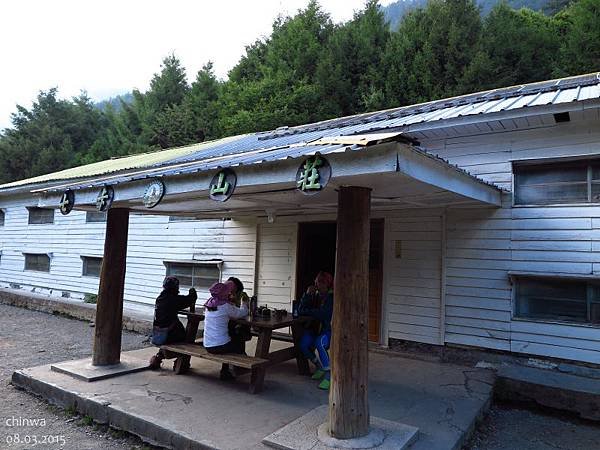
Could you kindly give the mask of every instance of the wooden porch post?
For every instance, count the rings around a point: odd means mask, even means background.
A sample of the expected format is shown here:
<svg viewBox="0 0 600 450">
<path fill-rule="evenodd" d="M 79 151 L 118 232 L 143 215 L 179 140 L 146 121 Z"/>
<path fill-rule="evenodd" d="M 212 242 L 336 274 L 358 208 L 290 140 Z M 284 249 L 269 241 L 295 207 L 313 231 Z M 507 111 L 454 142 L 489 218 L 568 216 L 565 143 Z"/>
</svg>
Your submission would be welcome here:
<svg viewBox="0 0 600 450">
<path fill-rule="evenodd" d="M 332 327 L 332 337 L 330 350 L 332 367 L 329 400 L 329 431 L 331 436 L 338 439 L 348 439 L 366 436 L 369 432 L 368 375 L 368 303 L 370 220 L 370 189 L 361 187 L 341 187 L 338 196 L 337 237 L 337 246 L 334 288 L 334 309 Z"/>
<path fill-rule="evenodd" d="M 95 334 L 92 365 L 98 366 L 118 364 L 120 360 L 122 329 L 123 297 L 126 265 L 126 257 L 129 217 L 129 210 L 122 208 L 108 209 L 103 260 L 102 264 L 98 297 L 95 324 Z"/>
</svg>

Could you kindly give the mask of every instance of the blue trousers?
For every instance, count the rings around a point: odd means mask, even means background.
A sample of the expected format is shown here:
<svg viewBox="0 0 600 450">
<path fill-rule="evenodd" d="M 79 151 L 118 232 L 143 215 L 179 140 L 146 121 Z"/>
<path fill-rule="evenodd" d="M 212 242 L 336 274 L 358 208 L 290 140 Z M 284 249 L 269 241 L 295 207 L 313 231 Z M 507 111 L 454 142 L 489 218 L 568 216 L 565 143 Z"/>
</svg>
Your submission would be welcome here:
<svg viewBox="0 0 600 450">
<path fill-rule="evenodd" d="M 323 370 L 330 370 L 330 364 L 328 352 L 331 338 L 331 331 L 318 335 L 307 330 L 302 336 L 299 343 L 300 349 L 305 357 L 313 362 L 315 359 L 314 349 L 317 350 Z"/>
</svg>

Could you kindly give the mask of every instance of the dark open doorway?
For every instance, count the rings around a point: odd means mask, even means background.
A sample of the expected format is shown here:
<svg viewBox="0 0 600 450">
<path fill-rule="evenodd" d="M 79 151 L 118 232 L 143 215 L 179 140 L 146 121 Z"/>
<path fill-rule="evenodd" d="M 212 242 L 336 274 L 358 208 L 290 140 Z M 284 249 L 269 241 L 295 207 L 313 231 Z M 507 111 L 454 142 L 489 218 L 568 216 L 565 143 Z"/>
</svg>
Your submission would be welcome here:
<svg viewBox="0 0 600 450">
<path fill-rule="evenodd" d="M 296 281 L 296 298 L 300 299 L 308 286 L 314 284 L 314 279 L 319 271 L 325 271 L 334 274 L 335 268 L 336 238 L 336 222 L 311 222 L 311 223 L 299 223 Z"/>
<path fill-rule="evenodd" d="M 318 272 L 322 270 L 334 274 L 335 270 L 336 242 L 336 222 L 309 222 L 311 223 L 299 223 L 296 280 L 296 298 L 300 299 L 308 286 L 312 284 Z M 370 252 L 369 257 L 369 340 L 373 342 L 379 342 L 379 332 L 380 328 L 383 272 L 383 219 L 371 220 Z"/>
</svg>

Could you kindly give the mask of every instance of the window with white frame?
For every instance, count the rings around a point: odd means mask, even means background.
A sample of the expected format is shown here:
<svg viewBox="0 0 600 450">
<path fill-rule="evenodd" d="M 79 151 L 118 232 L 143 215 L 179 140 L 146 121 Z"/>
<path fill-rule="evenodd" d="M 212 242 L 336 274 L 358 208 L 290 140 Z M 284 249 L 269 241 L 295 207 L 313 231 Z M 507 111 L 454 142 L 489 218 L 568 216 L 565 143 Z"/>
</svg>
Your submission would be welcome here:
<svg viewBox="0 0 600 450">
<path fill-rule="evenodd" d="M 552 278 L 520 277 L 515 279 L 515 317 L 520 318 L 561 321 L 579 323 L 600 324 L 600 280 L 596 281 Z"/>
<path fill-rule="evenodd" d="M 107 218 L 107 214 L 106 212 L 94 211 L 87 211 L 86 214 L 86 223 L 106 222 Z"/>
<path fill-rule="evenodd" d="M 177 277 L 182 288 L 187 288 L 194 287 L 201 290 L 206 290 L 214 283 L 220 281 L 220 268 L 219 263 L 208 263 L 204 262 L 200 263 L 192 262 L 171 262 L 165 261 L 166 271 L 166 275 L 171 275 Z"/>
<path fill-rule="evenodd" d="M 82 261 L 83 265 L 82 266 L 82 275 L 85 276 L 96 277 L 100 277 L 102 262 L 102 258 L 100 257 L 81 256 Z"/>
<path fill-rule="evenodd" d="M 535 205 L 581 203 L 600 203 L 600 160 L 590 160 L 560 163 L 514 165 L 514 179 L 515 183 L 514 196 L 515 205 Z"/>
<path fill-rule="evenodd" d="M 29 215 L 28 224 L 50 224 L 54 223 L 54 209 L 34 207 L 28 207 Z"/>
<path fill-rule="evenodd" d="M 25 261 L 24 270 L 36 271 L 43 272 L 50 272 L 50 255 L 43 253 L 24 253 Z"/>
</svg>

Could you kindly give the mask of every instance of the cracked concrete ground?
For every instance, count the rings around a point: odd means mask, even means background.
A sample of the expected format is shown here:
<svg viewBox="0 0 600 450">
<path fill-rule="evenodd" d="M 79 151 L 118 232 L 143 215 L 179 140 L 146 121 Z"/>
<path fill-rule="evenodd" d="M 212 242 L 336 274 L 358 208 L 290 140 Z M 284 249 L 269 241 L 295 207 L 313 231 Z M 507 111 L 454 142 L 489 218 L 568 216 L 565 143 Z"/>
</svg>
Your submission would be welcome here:
<svg viewBox="0 0 600 450">
<path fill-rule="evenodd" d="M 248 376 L 241 376 L 235 382 L 223 383 L 218 380 L 220 365 L 206 360 L 193 359 L 191 373 L 181 376 L 174 375 L 168 362 L 159 372 L 146 371 L 89 383 L 50 370 L 48 365 L 21 370 L 16 376 L 18 383 L 56 398 L 75 392 L 78 403 L 89 412 L 110 421 L 126 423 L 135 432 L 163 445 L 171 445 L 181 439 L 187 439 L 186 444 L 205 445 L 221 449 L 265 449 L 262 439 L 311 410 L 328 402 L 328 393 L 317 389 L 315 381 L 297 374 L 296 363 L 292 361 L 269 368 L 265 381 L 265 390 L 257 395 L 248 394 Z M 382 354 L 370 353 L 369 399 L 371 416 L 419 427 L 419 437 L 412 450 L 448 450 L 460 447 L 477 418 L 490 402 L 493 378 L 491 371 L 408 359 Z M 153 353 L 153 348 L 128 352 L 131 358 L 138 357 L 145 360 Z M 278 342 L 271 345 L 278 347 L 290 344 Z M 227 422 L 227 427 L 215 426 Z"/>
<path fill-rule="evenodd" d="M 10 379 L 14 370 L 30 366 L 85 357 L 91 354 L 93 329 L 85 322 L 0 304 L 0 397 L 0 449 L 56 448 L 84 450 L 91 449 L 129 449 L 146 447 L 140 440 L 105 427 L 91 425 L 90 418 L 83 418 L 64 411 L 9 385 Z M 141 348 L 148 345 L 144 335 L 125 332 L 123 336 L 123 349 Z M 22 426 L 26 420 L 38 419 L 38 426 Z M 15 439 L 23 442 L 14 443 Z"/>
<path fill-rule="evenodd" d="M 83 357 L 90 354 L 93 330 L 88 323 L 0 304 L 0 419 L 0 448 L 128 449 L 145 447 L 138 439 L 112 432 L 105 427 L 86 426 L 88 419 L 71 415 L 9 385 L 10 374 L 16 369 Z M 600 450 L 600 428 L 590 424 L 529 411 L 494 406 L 464 450 Z M 372 358 L 372 377 L 378 385 L 371 385 L 372 414 L 402 421 L 428 410 L 419 398 L 424 392 L 423 386 L 403 384 L 403 393 L 400 403 L 389 396 L 389 390 L 401 378 L 419 377 L 418 371 L 403 358 L 397 358 L 396 369 L 390 372 L 381 372 L 380 358 Z M 444 426 L 449 433 L 462 431 L 463 427 L 452 419 L 463 406 L 457 399 L 466 392 L 470 395 L 484 395 L 489 386 L 489 378 L 483 372 L 463 367 L 459 370 L 445 370 L 428 374 L 440 384 L 435 395 L 447 397 L 439 403 L 439 413 L 431 428 Z M 133 383 L 118 378 L 112 380 L 112 385 L 127 387 L 137 393 L 152 398 L 160 408 L 190 408 L 189 396 L 167 391 L 152 390 L 149 382 Z M 61 447 L 57 445 L 5 445 L 6 436 L 16 433 L 32 436 L 65 436 L 66 444 Z M 6 427 L 6 418 L 45 418 L 45 427 Z M 299 392 L 304 399 L 300 402 L 317 404 L 328 401 L 326 394 L 308 385 L 309 392 Z M 127 350 L 147 346 L 144 336 L 124 332 L 123 347 Z M 246 395 L 244 381 L 235 390 L 241 392 L 245 402 L 255 397 Z M 292 387 L 299 391 L 304 380 L 295 377 Z M 271 378 L 271 389 L 281 391 L 277 378 Z M 173 373 L 164 369 L 157 376 L 171 378 Z M 112 390 L 97 389 L 97 395 L 107 396 Z M 208 386 L 219 386 L 218 381 L 211 380 L 209 372 Z M 276 423 L 285 423 L 286 418 L 277 417 Z M 301 415 L 301 408 L 296 407 L 296 417 Z M 214 366 L 214 377 L 218 372 L 218 367 Z M 259 417 L 251 420 L 263 423 Z"/>
</svg>

